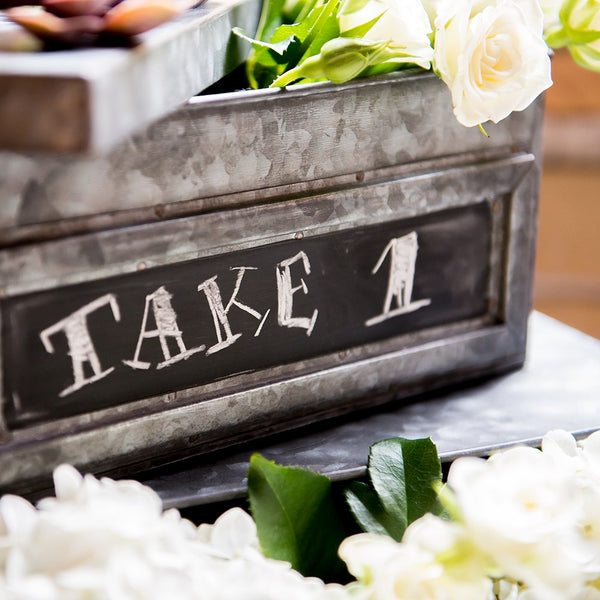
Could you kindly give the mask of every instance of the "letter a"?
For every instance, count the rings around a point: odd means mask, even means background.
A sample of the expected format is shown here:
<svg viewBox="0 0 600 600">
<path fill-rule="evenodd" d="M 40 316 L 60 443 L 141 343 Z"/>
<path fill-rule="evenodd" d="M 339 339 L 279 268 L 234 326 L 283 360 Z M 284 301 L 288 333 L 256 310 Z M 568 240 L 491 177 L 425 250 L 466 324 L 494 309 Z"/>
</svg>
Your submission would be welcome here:
<svg viewBox="0 0 600 600">
<path fill-rule="evenodd" d="M 60 321 L 42 331 L 39 335 L 47 353 L 54 353 L 54 347 L 49 338 L 59 331 L 63 331 L 66 337 L 72 362 L 74 383 L 62 391 L 59 396 L 64 397 L 87 385 L 103 378 L 113 371 L 113 367 L 103 371 L 87 326 L 87 315 L 106 305 L 110 305 L 115 320 L 120 322 L 120 311 L 115 296 L 111 294 L 107 294 L 89 303 Z M 85 378 L 84 363 L 90 363 L 94 376 Z"/>
<path fill-rule="evenodd" d="M 140 360 L 140 355 L 142 344 L 145 339 L 158 337 L 164 358 L 162 362 L 158 363 L 156 368 L 161 369 L 180 361 L 185 360 L 197 352 L 204 350 L 204 345 L 187 350 L 182 337 L 182 333 L 177 324 L 177 316 L 171 304 L 172 295 L 162 286 L 153 293 L 146 296 L 144 314 L 133 360 L 124 360 L 123 363 L 135 369 L 148 370 L 152 363 Z M 156 326 L 155 330 L 146 330 L 150 305 L 152 309 Z M 168 338 L 174 339 L 180 352 L 172 357 L 168 344 Z"/>
</svg>

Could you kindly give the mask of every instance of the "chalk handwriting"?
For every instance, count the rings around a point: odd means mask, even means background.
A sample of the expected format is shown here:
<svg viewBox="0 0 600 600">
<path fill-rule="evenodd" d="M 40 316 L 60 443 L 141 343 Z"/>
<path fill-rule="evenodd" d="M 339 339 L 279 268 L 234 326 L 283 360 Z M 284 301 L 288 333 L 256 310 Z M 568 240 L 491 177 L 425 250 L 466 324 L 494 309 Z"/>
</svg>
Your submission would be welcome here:
<svg viewBox="0 0 600 600">
<path fill-rule="evenodd" d="M 204 344 L 191 348 L 187 348 L 172 302 L 172 294 L 162 285 L 146 296 L 142 319 L 132 359 L 122 360 L 124 365 L 137 370 L 148 370 L 153 366 L 150 362 L 141 358 L 144 345 L 157 339 L 163 359 L 155 365 L 155 369 L 162 369 L 189 358 L 204 350 L 207 356 L 221 351 L 234 344 L 243 334 L 239 331 L 233 331 L 229 315 L 233 307 L 245 312 L 258 322 L 253 337 L 259 336 L 272 309 L 267 307 L 260 310 L 245 303 L 239 297 L 243 281 L 248 272 L 259 270 L 251 266 L 236 266 L 229 269 L 236 273 L 234 289 L 225 303 L 216 274 L 197 285 L 197 291 L 204 294 L 213 320 L 216 343 L 206 349 Z M 55 351 L 51 337 L 62 331 L 65 335 L 72 364 L 73 383 L 59 393 L 61 398 L 105 377 L 115 370 L 114 365 L 103 370 L 86 321 L 89 315 L 107 305 L 111 308 L 114 319 L 119 322 L 122 316 L 115 295 L 108 293 L 87 304 L 43 331 L 39 334 L 46 351 L 52 355 Z M 390 265 L 387 287 L 382 312 L 363 323 L 368 327 L 400 315 L 412 312 L 430 304 L 430 299 L 412 300 L 418 245 L 416 231 L 400 237 L 390 239 L 370 274 L 376 274 L 389 256 Z M 309 316 L 294 315 L 294 298 L 297 293 L 310 294 L 304 277 L 311 274 L 311 264 L 306 253 L 301 251 L 275 265 L 275 279 L 277 290 L 277 325 L 286 328 L 301 328 L 309 337 L 313 333 L 319 312 L 316 307 Z M 87 377 L 85 371 L 86 364 L 88 369 Z"/>
<path fill-rule="evenodd" d="M 311 317 L 293 317 L 293 295 L 301 289 L 304 294 L 308 294 L 308 289 L 303 278 L 300 279 L 300 285 L 293 287 L 290 267 L 296 262 L 301 261 L 307 275 L 311 273 L 309 259 L 303 251 L 299 251 L 296 255 L 277 264 L 276 269 L 278 297 L 278 325 L 290 328 L 296 327 L 306 329 L 306 335 L 310 336 L 313 330 L 319 311 L 315 309 Z"/>
<path fill-rule="evenodd" d="M 103 370 L 89 331 L 86 316 L 108 304 L 116 321 L 120 321 L 120 311 L 115 296 L 111 294 L 106 294 L 89 303 L 53 325 L 45 329 L 39 334 L 46 351 L 50 354 L 54 353 L 54 347 L 50 339 L 54 335 L 61 331 L 65 334 L 69 349 L 68 353 L 71 357 L 74 383 L 60 392 L 59 396 L 64 397 L 78 390 L 84 386 L 104 378 L 113 371 L 114 367 Z M 91 377 L 85 377 L 84 366 L 87 362 L 95 375 Z"/>
<path fill-rule="evenodd" d="M 365 326 L 371 326 L 400 315 L 410 313 L 430 304 L 432 300 L 428 299 L 412 301 L 412 295 L 418 247 L 417 235 L 414 231 L 399 238 L 393 238 L 386 246 L 374 268 L 372 274 L 377 273 L 388 255 L 390 256 L 390 266 L 387 290 L 382 313 L 366 321 Z M 396 308 L 391 308 L 395 298 Z"/>
<path fill-rule="evenodd" d="M 171 304 L 172 295 L 162 286 L 154 292 L 146 296 L 143 318 L 133 360 L 124 360 L 123 363 L 135 369 L 147 370 L 151 366 L 151 362 L 140 361 L 140 354 L 143 341 L 150 338 L 158 338 L 164 360 L 156 365 L 158 370 L 177 362 L 188 359 L 192 355 L 205 349 L 203 345 L 188 350 L 183 342 L 182 333 L 177 324 L 177 316 Z M 169 338 L 174 339 L 180 352 L 172 357 L 168 343 Z M 150 305 L 157 329 L 147 329 Z"/>
<path fill-rule="evenodd" d="M 259 327 L 255 333 L 255 337 L 259 335 L 267 315 L 262 315 L 257 311 L 238 300 L 237 297 L 245 272 L 249 270 L 258 270 L 254 267 L 231 267 L 231 271 L 238 271 L 233 292 L 226 306 L 224 306 L 219 286 L 216 282 L 217 276 L 212 277 L 198 286 L 198 291 L 204 292 L 211 311 L 218 342 L 209 348 L 206 353 L 208 355 L 215 353 L 233 344 L 243 333 L 239 333 L 233 334 L 231 328 L 228 317 L 229 312 L 232 306 L 236 306 L 260 321 Z M 222 337 L 224 332 L 225 338 Z"/>
</svg>

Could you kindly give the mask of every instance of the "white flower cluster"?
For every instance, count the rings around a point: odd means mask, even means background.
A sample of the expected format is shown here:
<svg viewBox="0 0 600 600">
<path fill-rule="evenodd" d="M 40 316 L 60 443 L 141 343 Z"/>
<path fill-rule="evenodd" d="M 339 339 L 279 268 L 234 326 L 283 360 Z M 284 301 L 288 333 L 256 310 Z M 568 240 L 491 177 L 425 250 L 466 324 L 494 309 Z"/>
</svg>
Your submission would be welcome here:
<svg viewBox="0 0 600 600">
<path fill-rule="evenodd" d="M 545 436 L 541 450 L 519 447 L 494 455 L 490 459 L 462 458 L 454 462 L 450 470 L 447 487 L 442 493 L 449 511 L 456 519 L 452 521 L 428 515 L 413 523 L 407 530 L 401 544 L 386 537 L 366 534 L 350 537 L 341 544 L 340 554 L 360 583 L 356 591 L 357 597 L 372 600 L 549 600 L 600 600 L 600 431 L 578 445 L 570 434 L 557 430 Z"/>
<path fill-rule="evenodd" d="M 162 512 L 160 499 L 152 490 L 136 482 L 82 477 L 73 467 L 61 466 L 54 473 L 56 497 L 42 500 L 36 508 L 20 497 L 7 495 L 0 499 L 0 600 L 176 600 L 334 600 L 345 595 L 340 586 L 326 586 L 318 579 L 304 578 L 283 562 L 266 559 L 259 550 L 255 523 L 242 509 L 233 509 L 220 517 L 215 524 L 197 527 L 173 510 Z"/>
<path fill-rule="evenodd" d="M 600 600 L 600 431 L 578 444 L 570 434 L 557 430 L 545 436 L 541 450 L 518 446 L 487 459 L 461 458 L 454 462 L 441 497 L 452 520 L 427 514 L 409 526 L 400 544 L 385 536 L 364 533 L 344 540 L 338 551 L 357 581 L 349 586 L 327 585 L 315 578 L 305 578 L 284 562 L 267 559 L 260 553 L 255 523 L 242 509 L 232 509 L 220 517 L 214 525 L 195 526 L 173 510 L 162 512 L 159 496 L 138 482 L 82 477 L 73 467 L 61 466 L 55 472 L 56 498 L 44 499 L 36 508 L 22 498 L 7 495 L 0 499 L 0 600 L 15 600 L 291 600 Z"/>
</svg>

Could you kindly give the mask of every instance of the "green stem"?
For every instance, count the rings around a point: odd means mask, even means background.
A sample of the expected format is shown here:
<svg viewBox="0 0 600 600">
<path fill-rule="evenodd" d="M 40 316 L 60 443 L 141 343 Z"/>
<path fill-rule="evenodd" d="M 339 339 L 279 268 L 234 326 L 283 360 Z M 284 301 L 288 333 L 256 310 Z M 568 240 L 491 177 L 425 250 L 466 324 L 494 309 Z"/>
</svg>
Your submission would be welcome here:
<svg viewBox="0 0 600 600">
<path fill-rule="evenodd" d="M 292 83 L 296 80 L 302 78 L 301 71 L 301 67 L 297 67 L 285 72 L 274 80 L 269 87 L 278 87 L 282 88 Z"/>
</svg>

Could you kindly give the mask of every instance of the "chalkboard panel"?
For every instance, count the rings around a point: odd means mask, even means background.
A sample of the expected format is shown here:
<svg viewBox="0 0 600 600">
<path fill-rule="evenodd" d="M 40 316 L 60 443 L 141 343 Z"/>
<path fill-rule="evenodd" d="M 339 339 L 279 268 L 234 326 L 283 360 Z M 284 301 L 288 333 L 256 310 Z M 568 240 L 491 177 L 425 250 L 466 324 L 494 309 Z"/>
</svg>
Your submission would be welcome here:
<svg viewBox="0 0 600 600">
<path fill-rule="evenodd" d="M 488 309 L 492 218 L 488 202 L 431 215 L 287 241 L 62 288 L 9 298 L 2 300 L 4 364 L 4 417 L 9 428 L 15 429 L 209 383 L 232 375 L 291 363 L 429 327 L 483 315 Z"/>
</svg>

